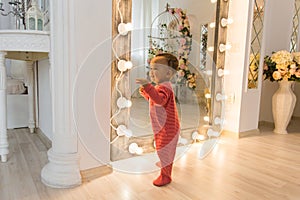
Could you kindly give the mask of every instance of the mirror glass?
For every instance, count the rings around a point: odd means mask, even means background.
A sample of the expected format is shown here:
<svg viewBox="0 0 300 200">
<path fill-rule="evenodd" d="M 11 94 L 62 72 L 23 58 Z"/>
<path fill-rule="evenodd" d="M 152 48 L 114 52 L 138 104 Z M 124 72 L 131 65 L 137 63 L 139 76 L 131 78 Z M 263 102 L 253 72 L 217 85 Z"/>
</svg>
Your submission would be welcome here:
<svg viewBox="0 0 300 200">
<path fill-rule="evenodd" d="M 210 99 L 211 83 L 211 71 L 213 64 L 215 24 L 216 12 L 216 3 L 213 3 L 209 0 L 201 1 L 195 0 L 179 1 L 171 0 L 167 1 L 163 0 L 132 0 L 132 17 L 133 31 L 131 31 L 131 45 L 130 49 L 133 66 L 128 73 L 129 89 L 131 93 L 130 97 L 132 104 L 128 111 L 128 128 L 132 133 L 132 137 L 119 140 L 115 142 L 112 137 L 115 147 L 116 145 L 128 148 L 129 144 L 136 143 L 143 148 L 143 153 L 154 152 L 153 137 L 149 114 L 149 107 L 148 103 L 139 93 L 139 86 L 135 82 L 136 78 L 148 78 L 149 60 L 154 55 L 153 51 L 159 50 L 163 52 L 170 52 L 177 55 L 179 60 L 179 65 L 183 64 L 182 71 L 179 70 L 172 82 L 172 86 L 175 94 L 181 127 L 181 138 L 178 145 L 188 145 L 195 141 L 195 139 L 204 140 L 207 138 L 206 131 L 209 125 Z M 112 160 L 117 160 L 125 156 L 114 152 Z M 183 21 L 184 25 L 189 25 L 184 37 L 181 27 Z M 178 8 L 182 14 L 187 15 L 185 19 L 177 15 L 179 13 Z M 180 57 L 180 53 L 186 54 Z M 182 59 L 186 63 L 180 63 Z"/>
<path fill-rule="evenodd" d="M 299 46 L 297 44 L 299 41 L 298 33 L 299 25 L 300 8 L 300 2 L 299 0 L 295 0 L 294 4 L 294 8 L 293 25 L 290 46 L 290 52 L 295 52 L 299 50 Z"/>
<path fill-rule="evenodd" d="M 179 40 L 176 36 L 180 35 L 175 27 L 176 21 L 177 20 L 171 12 L 169 8 L 180 8 L 185 11 L 189 21 L 192 43 L 187 66 L 190 71 L 196 75 L 196 87 L 192 90 L 187 84 L 187 80 L 183 83 L 179 83 L 175 80 L 173 84 L 173 88 L 177 98 L 178 108 L 180 114 L 182 133 L 187 131 L 186 139 L 191 139 L 190 136 L 194 130 L 198 130 L 199 126 L 205 124 L 204 118 L 207 112 L 207 98 L 205 98 L 205 93 L 209 93 L 209 80 L 204 71 L 211 68 L 212 62 L 212 51 L 214 35 L 214 29 L 212 25 L 209 27 L 208 25 L 215 21 L 215 5 L 208 1 L 195 1 L 191 0 L 180 3 L 175 1 L 149 1 L 133 0 L 132 20 L 134 29 L 132 33 L 131 48 L 131 58 L 135 68 L 130 72 L 132 100 L 133 102 L 130 112 L 130 128 L 133 132 L 134 136 L 140 137 L 153 135 L 149 119 L 148 104 L 138 93 L 138 87 L 135 83 L 135 77 L 146 77 L 149 64 L 149 48 L 163 49 L 163 51 L 170 52 L 177 54 Z M 167 32 L 161 27 L 167 27 Z M 211 51 L 207 52 L 208 45 Z M 168 3 L 169 9 L 166 8 Z"/>
<path fill-rule="evenodd" d="M 263 0 L 255 0 L 254 2 L 252 26 L 251 39 L 251 45 L 249 65 L 248 82 L 248 89 L 256 89 L 258 86 L 258 75 L 259 71 L 260 53 L 262 43 L 263 25 L 264 13 L 265 1 Z"/>
</svg>

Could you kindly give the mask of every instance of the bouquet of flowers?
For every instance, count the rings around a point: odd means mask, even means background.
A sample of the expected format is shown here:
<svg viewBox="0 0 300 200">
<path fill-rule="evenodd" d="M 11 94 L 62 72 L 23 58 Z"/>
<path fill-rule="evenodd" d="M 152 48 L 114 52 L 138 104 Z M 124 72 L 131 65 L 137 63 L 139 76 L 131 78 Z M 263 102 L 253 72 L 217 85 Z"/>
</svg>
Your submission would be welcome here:
<svg viewBox="0 0 300 200">
<path fill-rule="evenodd" d="M 272 54 L 270 58 L 270 56 L 266 56 L 264 59 L 264 68 L 263 70 L 264 80 L 277 81 L 285 80 L 290 81 L 299 81 L 300 83 L 300 52 L 291 53 L 287 51 L 283 50 L 282 50 Z"/>
</svg>

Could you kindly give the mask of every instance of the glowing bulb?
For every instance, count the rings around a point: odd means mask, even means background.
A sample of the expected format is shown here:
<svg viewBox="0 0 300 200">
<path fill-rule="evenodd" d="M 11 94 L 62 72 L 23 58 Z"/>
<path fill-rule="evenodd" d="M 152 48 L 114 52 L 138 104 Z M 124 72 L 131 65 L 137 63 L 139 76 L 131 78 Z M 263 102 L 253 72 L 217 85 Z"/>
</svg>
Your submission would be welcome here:
<svg viewBox="0 0 300 200">
<path fill-rule="evenodd" d="M 119 97 L 117 101 L 117 105 L 120 109 L 131 107 L 132 103 L 129 99 L 128 101 L 125 97 Z"/>
<path fill-rule="evenodd" d="M 212 46 L 210 46 L 206 49 L 210 52 L 213 52 L 214 51 L 214 47 Z"/>
<path fill-rule="evenodd" d="M 212 130 L 213 129 L 208 129 L 207 134 L 209 137 L 216 137 L 220 136 L 220 133 Z"/>
<path fill-rule="evenodd" d="M 211 0 L 211 3 L 216 3 L 218 1 L 216 0 Z"/>
<path fill-rule="evenodd" d="M 204 119 L 203 117 L 204 121 L 209 122 L 209 117 L 208 116 L 204 116 Z"/>
<path fill-rule="evenodd" d="M 212 74 L 212 70 L 206 70 L 204 73 L 209 76 L 213 75 Z"/>
<path fill-rule="evenodd" d="M 117 130 L 117 135 L 120 136 L 132 137 L 133 134 L 131 130 L 130 129 L 126 129 L 128 128 L 124 125 L 120 125 L 118 126 L 116 132 Z"/>
<path fill-rule="evenodd" d="M 133 66 L 132 62 L 131 61 L 119 60 L 118 63 L 118 70 L 123 72 L 127 70 L 132 68 Z"/>
<path fill-rule="evenodd" d="M 220 44 L 219 48 L 220 52 L 224 52 L 225 51 L 231 49 L 231 45 L 229 44 Z"/>
<path fill-rule="evenodd" d="M 133 28 L 133 27 L 131 23 L 124 24 L 126 23 L 120 23 L 118 26 L 118 30 L 119 34 L 123 35 L 127 35 L 128 33 L 129 30 L 130 32 Z"/>
<path fill-rule="evenodd" d="M 135 143 L 131 143 L 129 146 L 129 151 L 131 154 L 135 154 L 138 148 L 139 148 L 137 144 Z"/>
<path fill-rule="evenodd" d="M 143 153 L 143 149 L 140 147 L 138 147 L 135 152 L 137 155 L 141 155 Z"/>
<path fill-rule="evenodd" d="M 216 100 L 219 101 L 226 100 L 227 98 L 227 96 L 225 95 L 223 95 L 219 93 L 216 95 Z"/>
<path fill-rule="evenodd" d="M 206 93 L 205 96 L 205 98 L 210 99 L 211 98 L 211 94 L 210 93 Z"/>
<path fill-rule="evenodd" d="M 218 76 L 221 77 L 225 75 L 229 75 L 229 71 L 228 70 L 218 69 Z"/>
<path fill-rule="evenodd" d="M 126 71 L 126 69 L 127 69 L 125 65 L 126 61 L 124 60 L 119 60 L 118 63 L 118 70 L 122 72 Z"/>
<path fill-rule="evenodd" d="M 211 22 L 209 25 L 210 28 L 215 28 L 215 22 Z"/>
<path fill-rule="evenodd" d="M 131 69 L 133 66 L 132 62 L 130 61 L 126 61 L 124 65 L 126 69 Z"/>
<path fill-rule="evenodd" d="M 233 20 L 234 19 L 230 18 L 225 19 L 227 18 L 222 18 L 221 21 L 221 26 L 223 27 L 227 27 L 225 26 L 229 25 L 233 23 Z"/>
<path fill-rule="evenodd" d="M 216 124 L 223 125 L 225 122 L 225 120 L 220 119 L 222 118 L 216 117 L 214 120 L 215 125 Z"/>
</svg>

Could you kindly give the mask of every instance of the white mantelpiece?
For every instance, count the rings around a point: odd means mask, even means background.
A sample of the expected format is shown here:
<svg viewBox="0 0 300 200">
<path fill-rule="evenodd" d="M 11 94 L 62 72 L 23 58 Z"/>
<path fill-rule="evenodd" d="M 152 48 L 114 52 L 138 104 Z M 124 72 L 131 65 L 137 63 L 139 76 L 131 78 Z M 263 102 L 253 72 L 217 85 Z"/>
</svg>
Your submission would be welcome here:
<svg viewBox="0 0 300 200">
<path fill-rule="evenodd" d="M 33 61 L 43 58 L 48 57 L 48 53 L 50 52 L 50 38 L 48 32 L 35 31 L 7 30 L 0 30 L 0 105 L 1 110 L 0 115 L 0 154 L 2 163 L 7 161 L 7 156 L 9 152 L 8 147 L 9 145 L 7 139 L 7 127 L 6 104 L 6 81 L 5 58 L 22 60 L 26 60 L 27 62 L 28 79 L 26 80 L 26 84 L 28 88 L 28 96 L 31 101 L 29 104 L 29 124 L 30 132 L 33 133 L 35 128 L 34 111 L 33 98 L 34 100 L 33 83 Z"/>
</svg>

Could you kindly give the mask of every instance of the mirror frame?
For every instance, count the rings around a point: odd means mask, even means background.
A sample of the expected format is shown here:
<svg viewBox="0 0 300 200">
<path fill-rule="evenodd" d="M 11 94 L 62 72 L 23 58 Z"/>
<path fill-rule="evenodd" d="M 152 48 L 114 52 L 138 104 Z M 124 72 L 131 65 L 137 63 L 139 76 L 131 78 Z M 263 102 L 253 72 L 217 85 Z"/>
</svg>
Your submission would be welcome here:
<svg viewBox="0 0 300 200">
<path fill-rule="evenodd" d="M 221 52 L 219 49 L 220 44 L 226 44 L 227 32 L 227 27 L 223 27 L 219 24 L 222 18 L 228 18 L 229 2 L 228 0 L 217 0 L 216 4 L 215 31 L 212 73 L 211 86 L 211 110 L 209 118 L 209 125 L 221 132 L 222 126 L 216 125 L 213 120 L 216 116 L 222 116 L 222 103 L 215 100 L 216 93 L 222 93 L 223 87 L 223 77 L 216 76 L 218 69 L 224 69 L 225 61 L 225 51 Z M 131 22 L 132 10 L 132 0 L 112 0 L 112 38 L 118 37 L 118 24 L 121 22 L 120 13 L 122 13 L 124 23 Z M 111 145 L 111 159 L 112 161 L 135 156 L 129 153 L 121 152 L 128 148 L 129 138 L 123 137 L 119 137 L 117 145 Z M 121 52 L 119 57 L 126 60 L 130 60 L 131 42 L 131 36 L 130 32 L 126 35 L 118 38 L 113 45 L 115 46 L 116 52 Z M 112 56 L 111 75 L 112 84 L 111 82 L 111 98 L 112 100 L 117 98 L 117 94 L 115 90 L 114 92 L 115 84 L 114 80 L 120 75 L 120 73 L 117 68 L 117 59 L 113 52 Z M 125 73 L 122 83 L 119 84 L 120 89 L 125 92 L 124 97 L 130 98 L 130 94 L 126 90 L 128 91 L 129 79 L 128 74 Z M 121 117 L 117 119 L 119 124 L 128 124 L 129 114 L 128 110 L 125 109 L 120 112 Z M 149 148 L 153 148 L 152 142 L 152 138 L 146 137 L 142 143 L 145 144 L 151 144 Z M 117 108 L 116 102 L 112 101 L 111 104 L 111 117 Z M 110 139 L 113 140 L 117 137 L 116 131 L 111 127 Z M 135 138 L 135 142 L 141 142 L 141 139 Z M 115 158 L 116 155 L 122 158 Z M 119 3 L 119 9 L 116 8 Z"/>
</svg>

